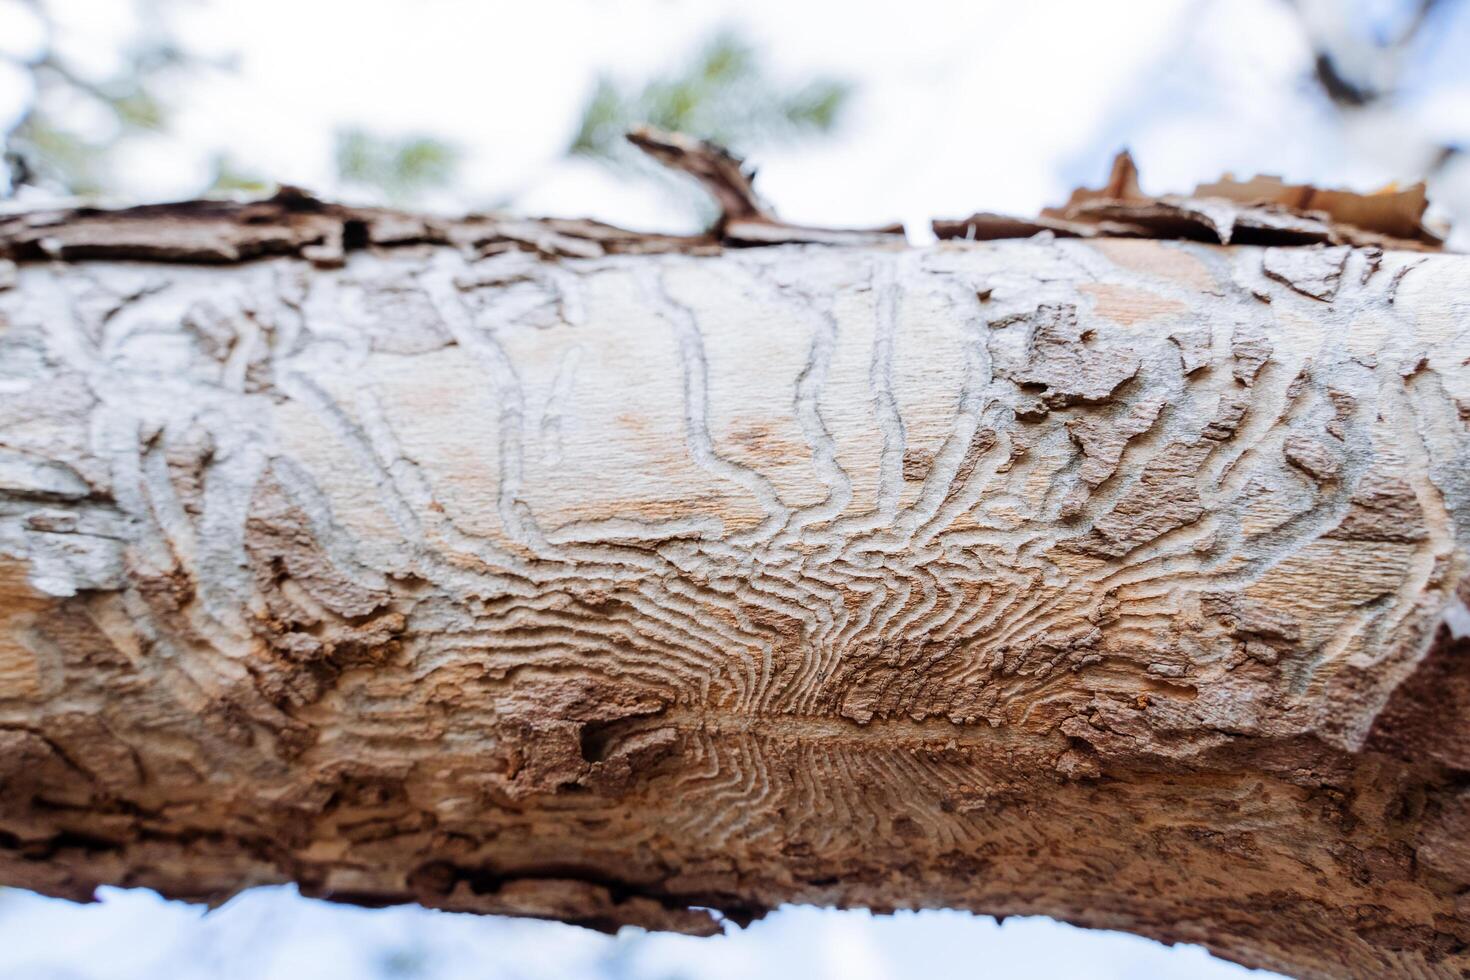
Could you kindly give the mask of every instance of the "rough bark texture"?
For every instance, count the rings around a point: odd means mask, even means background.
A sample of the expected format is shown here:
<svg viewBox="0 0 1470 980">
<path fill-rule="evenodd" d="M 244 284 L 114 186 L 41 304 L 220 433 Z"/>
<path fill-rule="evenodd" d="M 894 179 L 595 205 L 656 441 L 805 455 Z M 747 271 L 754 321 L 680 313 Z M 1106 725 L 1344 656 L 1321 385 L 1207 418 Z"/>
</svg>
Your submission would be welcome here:
<svg viewBox="0 0 1470 980">
<path fill-rule="evenodd" d="M 1231 959 L 1309 976 L 1463 976 L 1470 963 L 1470 556 L 1470 258 L 1344 247 L 1272 248 L 1115 240 L 775 247 L 721 252 L 717 242 L 634 238 L 590 224 L 437 225 L 329 211 L 284 198 L 246 222 L 235 208 L 214 217 L 65 215 L 6 226 L 12 287 L 0 292 L 0 882 L 83 899 L 104 882 L 213 901 L 249 885 L 293 880 L 314 896 L 707 932 L 785 902 L 1033 913 L 1206 946 Z"/>
</svg>

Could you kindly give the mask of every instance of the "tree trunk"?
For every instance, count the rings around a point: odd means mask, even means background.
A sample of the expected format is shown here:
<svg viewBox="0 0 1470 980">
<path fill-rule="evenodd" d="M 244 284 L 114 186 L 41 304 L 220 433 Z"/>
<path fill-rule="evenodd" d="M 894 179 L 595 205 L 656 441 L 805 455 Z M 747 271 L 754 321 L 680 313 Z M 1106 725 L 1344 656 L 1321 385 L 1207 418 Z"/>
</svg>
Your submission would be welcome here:
<svg viewBox="0 0 1470 980">
<path fill-rule="evenodd" d="M 0 304 L 0 882 L 83 899 L 101 882 L 214 901 L 253 884 L 294 881 L 311 896 L 708 932 L 788 902 L 1037 914 L 1206 946 L 1223 957 L 1308 976 L 1462 976 L 1470 966 L 1470 436 L 1470 258 L 1357 248 L 1269 248 L 1119 240 L 781 246 L 736 250 L 562 222 L 438 225 L 380 214 L 329 220 L 303 204 L 291 220 L 157 209 L 110 222 L 80 214 L 9 228 L 12 284 Z"/>
</svg>

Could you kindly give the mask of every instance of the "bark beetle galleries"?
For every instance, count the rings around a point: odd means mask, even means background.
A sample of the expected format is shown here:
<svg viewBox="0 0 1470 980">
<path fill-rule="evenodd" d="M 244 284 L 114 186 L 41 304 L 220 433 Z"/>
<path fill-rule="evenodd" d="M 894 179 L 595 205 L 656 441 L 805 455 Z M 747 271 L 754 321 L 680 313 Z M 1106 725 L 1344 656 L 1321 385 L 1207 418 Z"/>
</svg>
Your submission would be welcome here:
<svg viewBox="0 0 1470 980">
<path fill-rule="evenodd" d="M 31 219 L 5 227 L 14 283 L 0 293 L 0 882 L 83 899 L 101 882 L 214 901 L 255 883 L 291 881 L 322 897 L 708 932 L 786 901 L 1040 914 L 1205 946 L 1239 961 L 1309 976 L 1461 976 L 1470 964 L 1470 650 L 1466 650 L 1470 508 L 1470 333 L 1463 328 L 1470 259 L 1344 245 L 1309 249 L 1101 239 L 722 248 L 719 239 L 652 239 L 584 223 L 439 223 L 286 198 L 242 218 L 239 206 Z"/>
</svg>

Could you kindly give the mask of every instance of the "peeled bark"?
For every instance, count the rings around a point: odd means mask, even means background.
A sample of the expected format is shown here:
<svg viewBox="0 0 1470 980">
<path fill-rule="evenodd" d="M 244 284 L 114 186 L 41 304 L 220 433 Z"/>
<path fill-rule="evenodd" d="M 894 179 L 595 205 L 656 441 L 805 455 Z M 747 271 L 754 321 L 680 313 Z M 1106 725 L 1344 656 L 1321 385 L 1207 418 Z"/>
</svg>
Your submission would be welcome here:
<svg viewBox="0 0 1470 980">
<path fill-rule="evenodd" d="M 1470 460 L 1470 258 L 1360 248 L 1267 248 L 1109 239 L 740 249 L 568 225 L 403 225 L 381 215 L 340 221 L 307 208 L 289 219 L 148 212 L 124 229 L 78 214 L 9 240 L 20 264 L 0 309 L 0 882 L 81 899 L 103 882 L 214 901 L 253 884 L 291 881 L 321 897 L 707 932 L 786 902 L 1039 914 L 1205 946 L 1240 962 L 1311 976 L 1462 976 L 1470 966 Z"/>
</svg>

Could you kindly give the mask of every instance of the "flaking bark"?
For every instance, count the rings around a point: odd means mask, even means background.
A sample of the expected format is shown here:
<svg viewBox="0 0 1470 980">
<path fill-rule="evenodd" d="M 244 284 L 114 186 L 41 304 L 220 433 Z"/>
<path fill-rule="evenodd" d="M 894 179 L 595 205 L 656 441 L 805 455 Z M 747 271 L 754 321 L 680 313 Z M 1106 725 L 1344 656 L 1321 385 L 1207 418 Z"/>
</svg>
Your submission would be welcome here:
<svg viewBox="0 0 1470 980">
<path fill-rule="evenodd" d="M 257 205 L 200 204 L 15 218 L 0 228 L 14 283 L 0 293 L 0 882 L 82 899 L 104 882 L 215 902 L 251 884 L 291 881 L 322 897 L 707 932 L 785 902 L 1033 913 L 1207 946 L 1221 955 L 1306 976 L 1460 976 L 1470 965 L 1470 585 L 1470 337 L 1463 325 L 1470 259 L 1373 248 L 1289 248 L 1114 240 L 729 248 L 730 236 L 645 237 L 589 223 L 431 219 L 329 205 L 289 192 Z"/>
</svg>

